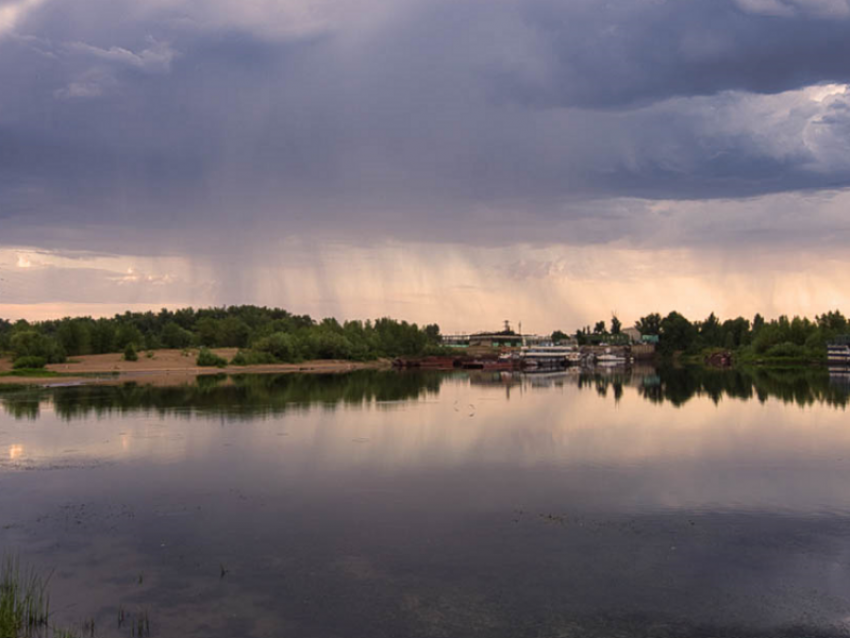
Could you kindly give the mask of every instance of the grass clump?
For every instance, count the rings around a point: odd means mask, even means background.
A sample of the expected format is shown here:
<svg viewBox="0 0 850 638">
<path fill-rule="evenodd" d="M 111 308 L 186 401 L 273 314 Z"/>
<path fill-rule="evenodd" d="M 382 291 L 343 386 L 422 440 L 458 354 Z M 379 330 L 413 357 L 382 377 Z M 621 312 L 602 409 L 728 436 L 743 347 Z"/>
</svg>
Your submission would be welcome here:
<svg viewBox="0 0 850 638">
<path fill-rule="evenodd" d="M 202 347 L 199 352 L 196 362 L 197 366 L 208 367 L 217 367 L 222 368 L 227 366 L 227 360 L 217 355 L 207 348 Z"/>
<path fill-rule="evenodd" d="M 13 370 L 28 369 L 44 369 L 47 363 L 46 358 L 39 356 L 20 356 L 13 363 Z"/>
<path fill-rule="evenodd" d="M 48 627 L 49 609 L 49 597 L 47 589 L 49 578 L 45 579 L 31 571 L 22 571 L 17 559 L 7 558 L 0 569 L 0 635 L 4 638 L 31 638 Z"/>
</svg>

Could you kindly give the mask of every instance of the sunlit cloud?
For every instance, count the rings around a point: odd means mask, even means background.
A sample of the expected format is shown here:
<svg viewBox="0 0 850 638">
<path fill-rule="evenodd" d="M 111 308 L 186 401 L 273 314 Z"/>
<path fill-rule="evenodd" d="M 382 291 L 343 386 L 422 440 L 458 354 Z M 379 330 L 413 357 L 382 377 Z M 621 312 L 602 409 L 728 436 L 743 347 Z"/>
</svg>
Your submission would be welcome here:
<svg viewBox="0 0 850 638">
<path fill-rule="evenodd" d="M 743 315 L 815 314 L 839 307 L 850 307 L 850 293 L 836 275 L 850 267 L 850 260 L 842 250 L 798 251 L 767 249 L 750 254 L 706 248 L 644 249 L 614 245 L 585 247 L 520 245 L 495 248 L 391 242 L 366 247 L 336 243 L 323 244 L 291 239 L 279 243 L 277 250 L 264 252 L 259 259 L 242 258 L 238 263 L 200 259 L 165 259 L 172 272 L 157 260 L 115 256 L 73 260 L 45 255 L 47 266 L 41 275 L 34 272 L 0 281 L 0 317 L 39 319 L 69 313 L 103 316 L 132 309 L 248 303 L 284 307 L 293 312 L 350 319 L 375 318 L 388 315 L 423 323 L 438 322 L 445 332 L 465 332 L 498 327 L 504 318 L 542 335 L 557 329 L 572 330 L 617 314 L 627 326 L 647 312 L 677 310 L 696 320 L 714 312 L 725 318 Z"/>
<path fill-rule="evenodd" d="M 47 0 L 13 0 L 9 2 L 0 3 L 0 39 L 14 31 L 19 22 L 25 17 L 28 12 L 43 4 Z"/>
</svg>

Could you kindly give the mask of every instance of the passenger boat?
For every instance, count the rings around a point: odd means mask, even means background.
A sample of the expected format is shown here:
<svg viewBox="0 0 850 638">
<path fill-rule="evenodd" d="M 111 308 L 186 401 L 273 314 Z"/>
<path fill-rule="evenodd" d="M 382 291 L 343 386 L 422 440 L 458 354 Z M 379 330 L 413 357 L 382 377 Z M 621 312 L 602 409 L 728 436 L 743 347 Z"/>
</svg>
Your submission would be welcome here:
<svg viewBox="0 0 850 638">
<path fill-rule="evenodd" d="M 530 370 L 545 369 L 549 370 L 565 368 L 568 364 L 567 356 L 574 351 L 571 347 L 567 346 L 543 345 L 538 346 L 528 347 L 522 348 L 520 356 L 524 369 Z"/>
<path fill-rule="evenodd" d="M 831 367 L 850 366 L 850 345 L 843 343 L 831 343 L 827 345 L 828 365 Z"/>
</svg>

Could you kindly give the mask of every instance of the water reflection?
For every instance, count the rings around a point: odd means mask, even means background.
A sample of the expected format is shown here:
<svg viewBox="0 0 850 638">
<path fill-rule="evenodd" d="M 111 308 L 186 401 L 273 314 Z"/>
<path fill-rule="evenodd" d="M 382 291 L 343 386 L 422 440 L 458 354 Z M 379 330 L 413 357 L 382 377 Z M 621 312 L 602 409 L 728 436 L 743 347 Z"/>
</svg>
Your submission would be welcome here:
<svg viewBox="0 0 850 638">
<path fill-rule="evenodd" d="M 850 377 L 817 367 L 777 369 L 717 370 L 698 368 L 639 368 L 617 371 L 574 371 L 534 374 L 495 372 L 412 372 L 364 371 L 348 374 L 308 375 L 212 375 L 198 377 L 194 383 L 164 387 L 132 383 L 115 386 L 79 386 L 56 389 L 8 390 L 0 394 L 0 400 L 6 413 L 16 418 L 37 418 L 42 406 L 49 405 L 64 419 L 137 411 L 161 414 L 224 414 L 230 417 L 274 415 L 320 403 L 325 409 L 371 404 L 390 407 L 392 403 L 438 396 L 443 383 L 462 381 L 475 386 L 502 387 L 508 400 L 513 393 L 536 389 L 575 387 L 618 402 L 629 387 L 649 402 L 682 406 L 693 399 L 704 397 L 717 404 L 725 398 L 764 402 L 773 399 L 802 406 L 821 404 L 844 408 L 850 401 Z"/>
<path fill-rule="evenodd" d="M 563 387 L 575 384 L 578 388 L 595 391 L 601 398 L 610 396 L 616 401 L 622 399 L 625 387 L 635 388 L 642 397 L 654 403 L 669 403 L 680 407 L 696 397 L 706 397 L 717 403 L 725 397 L 746 400 L 756 399 L 762 403 L 772 398 L 802 406 L 824 403 L 831 406 L 846 407 L 850 398 L 850 377 L 837 374 L 823 367 L 755 368 L 744 370 L 727 370 L 698 367 L 637 367 L 623 370 L 574 370 L 557 373 L 526 375 L 506 373 L 480 373 L 470 378 L 473 384 L 501 385 L 508 388 L 526 385 L 532 387 Z"/>
<path fill-rule="evenodd" d="M 822 637 L 847 635 L 850 612 L 850 435 L 842 395 L 821 370 L 745 373 L 638 368 L 628 373 L 533 375 L 364 372 L 343 375 L 211 377 L 180 387 L 122 386 L 19 390 L 0 394 L 0 551 L 13 551 L 35 566 L 55 569 L 53 599 L 61 603 L 56 622 L 95 616 L 99 636 L 126 636 L 114 627 L 118 608 L 149 610 L 155 635 L 366 637 L 511 636 Z"/>
<path fill-rule="evenodd" d="M 297 374 L 267 375 L 207 375 L 198 377 L 195 382 L 171 386 L 130 383 L 119 385 L 80 385 L 68 387 L 8 391 L 0 395 L 0 399 L 7 413 L 17 418 L 36 418 L 41 407 L 48 405 L 61 417 L 67 419 L 82 418 L 92 414 L 102 416 L 115 412 L 122 413 L 137 411 L 159 414 L 225 414 L 232 417 L 274 415 L 318 403 L 330 410 L 338 406 L 356 406 L 370 403 L 378 405 L 436 395 L 445 377 L 439 373 L 414 372 L 402 374 L 378 371 L 361 371 L 350 374 L 301 375 Z"/>
</svg>

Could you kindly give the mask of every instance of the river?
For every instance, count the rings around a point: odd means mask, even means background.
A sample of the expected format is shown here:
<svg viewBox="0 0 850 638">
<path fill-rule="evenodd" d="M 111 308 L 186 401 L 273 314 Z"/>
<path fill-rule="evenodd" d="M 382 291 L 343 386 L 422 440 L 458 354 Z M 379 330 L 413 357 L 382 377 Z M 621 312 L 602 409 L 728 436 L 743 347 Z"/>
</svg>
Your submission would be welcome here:
<svg viewBox="0 0 850 638">
<path fill-rule="evenodd" d="M 364 371 L 337 375 L 211 376 L 183 386 L 160 388 L 137 384 L 0 391 L 0 551 L 43 573 L 50 573 L 52 621 L 79 630 L 93 620 L 97 636 L 129 636 L 134 619 L 145 618 L 151 636 L 370 638 L 388 637 L 850 636 L 850 425 L 847 386 L 821 370 L 734 372 L 647 368 L 628 372 L 541 375 Z"/>
</svg>

